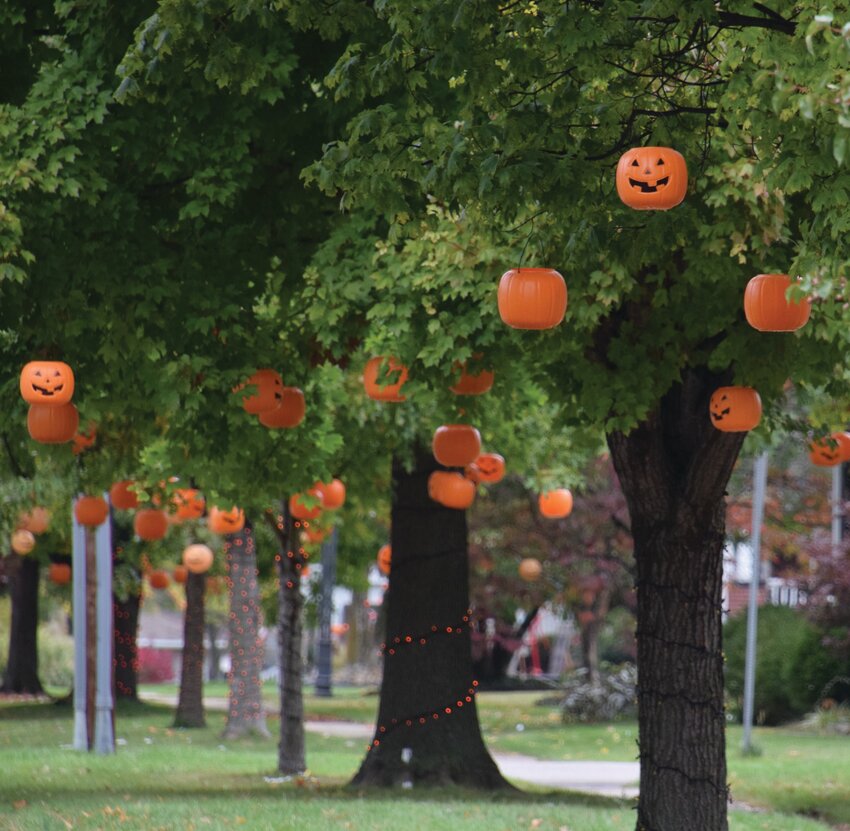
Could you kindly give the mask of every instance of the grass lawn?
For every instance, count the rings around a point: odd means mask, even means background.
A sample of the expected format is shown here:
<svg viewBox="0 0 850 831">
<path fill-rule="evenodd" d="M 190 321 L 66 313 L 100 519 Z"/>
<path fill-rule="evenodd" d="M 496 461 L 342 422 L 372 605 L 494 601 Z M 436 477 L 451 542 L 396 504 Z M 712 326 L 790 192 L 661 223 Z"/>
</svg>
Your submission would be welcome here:
<svg viewBox="0 0 850 831">
<path fill-rule="evenodd" d="M 218 739 L 224 714 L 211 712 L 206 730 L 170 730 L 171 709 L 148 705 L 122 706 L 117 718 L 118 754 L 111 758 L 71 751 L 72 713 L 68 705 L 7 704 L 0 707 L 0 830 L 19 831 L 34 829 L 180 829 L 193 830 L 227 828 L 273 829 L 340 828 L 361 831 L 415 828 L 419 831 L 513 831 L 520 828 L 547 831 L 632 831 L 635 817 L 629 802 L 542 790 L 495 797 L 460 791 L 359 792 L 344 786 L 361 761 L 364 742 L 308 735 L 309 778 L 283 783 L 265 780 L 275 775 L 276 739 L 223 743 Z M 840 818 L 842 801 L 848 803 L 846 748 L 817 737 L 786 735 L 787 731 L 764 731 L 758 735 L 765 755 L 744 760 L 731 758 L 733 782 L 745 776 L 751 791 L 739 797 L 790 813 L 809 805 Z M 492 747 L 551 758 L 633 758 L 633 725 L 565 727 L 551 720 L 551 710 L 533 705 L 539 694 L 494 694 L 481 695 L 482 721 Z M 307 711 L 312 718 L 343 717 L 366 721 L 373 718 L 377 698 L 342 688 L 334 699 L 307 698 Z M 732 831 L 824 831 L 829 827 L 814 820 L 777 813 L 750 814 L 732 813 Z M 832 779 L 825 780 L 816 771 L 832 770 Z M 805 773 L 814 762 L 816 773 Z M 608 746 L 608 755 L 596 751 Z"/>
</svg>

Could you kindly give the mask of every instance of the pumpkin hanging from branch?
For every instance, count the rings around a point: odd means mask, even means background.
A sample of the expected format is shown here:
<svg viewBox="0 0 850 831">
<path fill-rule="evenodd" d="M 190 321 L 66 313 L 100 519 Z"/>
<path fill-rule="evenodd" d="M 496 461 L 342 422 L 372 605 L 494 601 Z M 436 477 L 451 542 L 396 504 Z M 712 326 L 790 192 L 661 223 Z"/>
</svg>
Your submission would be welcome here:
<svg viewBox="0 0 850 831">
<path fill-rule="evenodd" d="M 303 501 L 303 495 L 298 493 L 291 495 L 289 502 L 289 509 L 291 514 L 295 519 L 302 520 L 314 520 L 321 514 L 322 508 L 322 493 L 319 488 L 315 487 L 308 490 L 308 495 L 319 500 L 313 507 L 308 507 Z"/>
<path fill-rule="evenodd" d="M 760 274 L 751 279 L 746 288 L 744 298 L 744 308 L 747 321 L 756 330 L 770 332 L 789 332 L 797 330 L 804 326 L 810 317 L 811 303 L 809 298 L 792 301 L 787 298 L 787 293 L 792 282 L 790 276 L 783 274 Z"/>
<path fill-rule="evenodd" d="M 175 509 L 175 513 L 177 518 L 182 521 L 199 519 L 203 515 L 205 508 L 205 499 L 199 490 L 192 488 L 182 488 L 175 491 L 172 497 L 171 502 Z"/>
<path fill-rule="evenodd" d="M 235 394 L 253 386 L 255 390 L 242 396 L 242 406 L 246 412 L 256 415 L 276 409 L 280 405 L 283 395 L 283 382 L 279 373 L 273 369 L 266 368 L 258 370 L 243 383 L 234 388 Z"/>
<path fill-rule="evenodd" d="M 306 411 L 304 392 L 298 387 L 283 387 L 280 404 L 277 408 L 259 414 L 258 418 L 262 425 L 271 429 L 291 429 L 296 427 L 303 421 Z"/>
<path fill-rule="evenodd" d="M 19 555 L 25 555 L 31 552 L 35 546 L 36 542 L 34 534 L 26 529 L 16 529 L 11 536 L 10 544 L 13 551 Z"/>
<path fill-rule="evenodd" d="M 467 478 L 477 483 L 485 483 L 492 484 L 497 483 L 503 479 L 506 471 L 504 458 L 500 455 L 495 453 L 482 453 L 471 464 L 467 465 L 465 472 Z"/>
<path fill-rule="evenodd" d="M 75 385 L 74 374 L 70 366 L 64 362 L 54 361 L 33 361 L 26 364 L 20 374 L 20 391 L 22 396 L 27 403 L 48 406 L 59 406 L 68 404 L 72 399 Z"/>
<path fill-rule="evenodd" d="M 492 387 L 494 382 L 494 372 L 491 370 L 483 369 L 477 373 L 468 373 L 466 363 L 462 364 L 457 363 L 455 367 L 460 373 L 460 378 L 448 389 L 457 395 L 479 395 L 487 393 Z"/>
<path fill-rule="evenodd" d="M 338 478 L 334 478 L 330 482 L 324 483 L 317 483 L 314 487 L 321 493 L 322 501 L 322 508 L 330 510 L 336 510 L 340 508 L 344 505 L 346 497 L 346 488 L 344 483 Z"/>
<path fill-rule="evenodd" d="M 542 565 L 540 561 L 534 558 L 524 558 L 520 563 L 518 567 L 519 576 L 526 582 L 533 582 L 539 580 L 542 575 Z"/>
<path fill-rule="evenodd" d="M 52 582 L 58 585 L 64 585 L 70 582 L 72 575 L 71 567 L 67 564 L 63 563 L 51 563 L 48 569 L 48 579 Z"/>
<path fill-rule="evenodd" d="M 42 534 L 48 529 L 50 520 L 50 514 L 47 508 L 36 506 L 29 511 L 21 514 L 18 518 L 17 526 L 30 532 L 36 536 Z"/>
<path fill-rule="evenodd" d="M 432 448 L 435 459 L 441 464 L 447 467 L 464 467 L 474 462 L 481 452 L 481 439 L 479 431 L 470 425 L 460 424 L 452 424 L 439 426 L 432 437 Z"/>
<path fill-rule="evenodd" d="M 138 510 L 134 517 L 134 532 L 141 540 L 151 541 L 163 539 L 167 534 L 169 526 L 168 518 L 166 512 L 162 510 L 154 508 Z"/>
<path fill-rule="evenodd" d="M 555 519 L 565 518 L 572 512 L 573 506 L 573 497 L 571 491 L 565 488 L 559 488 L 542 492 L 539 496 L 538 500 L 539 510 L 544 517 Z"/>
<path fill-rule="evenodd" d="M 831 467 L 850 460 L 850 433 L 844 432 L 835 432 L 827 439 L 819 439 L 811 442 L 809 446 L 810 450 L 809 457 L 811 462 L 816 466 Z"/>
<path fill-rule="evenodd" d="M 206 545 L 199 543 L 194 543 L 185 548 L 182 556 L 183 564 L 191 573 L 200 574 L 207 572 L 213 564 L 214 556 L 212 550 Z"/>
<path fill-rule="evenodd" d="M 406 401 L 406 397 L 400 392 L 408 377 L 408 369 L 395 358 L 379 356 L 370 359 L 365 366 L 363 376 L 364 387 L 368 397 L 374 400 L 393 403 L 400 403 Z"/>
<path fill-rule="evenodd" d="M 687 165 L 684 158 L 679 152 L 667 147 L 650 146 L 630 149 L 621 156 L 616 170 L 616 183 L 618 195 L 625 204 L 636 210 L 668 210 L 680 204 L 686 195 L 688 183 Z"/>
<path fill-rule="evenodd" d="M 762 410 L 761 400 L 756 390 L 750 387 L 738 386 L 719 387 L 711 396 L 709 411 L 713 426 L 719 430 L 726 432 L 746 432 L 757 426 L 761 418 Z"/>
<path fill-rule="evenodd" d="M 218 534 L 230 534 L 237 533 L 244 528 L 245 520 L 244 511 L 234 505 L 228 510 L 221 509 L 216 506 L 210 508 L 208 519 L 208 527 L 211 532 Z"/>
<path fill-rule="evenodd" d="M 89 527 L 95 527 L 100 525 L 106 520 L 109 515 L 109 507 L 105 499 L 99 496 L 82 496 L 77 499 L 74 506 L 74 511 L 77 522 L 81 525 Z"/>
<path fill-rule="evenodd" d="M 122 510 L 135 510 L 139 505 L 139 500 L 133 488 L 134 484 L 134 480 L 122 480 L 113 484 L 109 491 L 110 501 L 113 507 Z"/>
<path fill-rule="evenodd" d="M 32 404 L 29 409 L 27 419 L 27 426 L 29 434 L 35 441 L 45 444 L 57 444 L 66 443 L 72 440 L 79 426 L 79 415 L 76 407 L 70 403 L 57 406 L 51 405 Z"/>
<path fill-rule="evenodd" d="M 474 501 L 476 489 L 473 482 L 460 473 L 448 471 L 435 471 L 430 474 L 428 481 L 428 493 L 430 498 L 445 507 L 457 510 L 464 510 L 470 507 Z"/>
<path fill-rule="evenodd" d="M 151 588 L 158 590 L 162 590 L 167 588 L 170 582 L 167 572 L 163 570 L 152 570 L 147 576 Z"/>
<path fill-rule="evenodd" d="M 500 316 L 504 323 L 513 328 L 528 330 L 542 330 L 552 328 L 560 324 L 564 317 L 568 303 L 567 287 L 563 277 L 558 271 L 548 268 L 518 268 L 506 271 L 501 278 L 498 290 L 498 308 Z"/>
<path fill-rule="evenodd" d="M 392 554 L 392 550 L 390 544 L 385 544 L 379 548 L 377 556 L 377 565 L 380 572 L 385 576 L 389 576 L 391 568 Z"/>
</svg>

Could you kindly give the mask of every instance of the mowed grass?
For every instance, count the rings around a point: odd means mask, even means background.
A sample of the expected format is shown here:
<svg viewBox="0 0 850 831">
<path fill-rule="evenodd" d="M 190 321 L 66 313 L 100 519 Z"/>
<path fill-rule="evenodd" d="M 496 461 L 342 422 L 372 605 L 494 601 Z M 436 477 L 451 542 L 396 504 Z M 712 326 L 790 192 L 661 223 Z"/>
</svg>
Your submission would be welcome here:
<svg viewBox="0 0 850 831">
<path fill-rule="evenodd" d="M 207 729 L 171 730 L 171 708 L 148 705 L 121 706 L 117 718 L 117 735 L 122 741 L 115 756 L 105 757 L 71 751 L 72 713 L 69 705 L 11 704 L 0 707 L 0 829 L 127 829 L 269 829 L 340 828 L 358 831 L 411 828 L 426 831 L 541 829 L 545 831 L 618 831 L 635 827 L 631 802 L 542 790 L 494 796 L 456 790 L 423 790 L 365 793 L 345 786 L 362 759 L 366 742 L 307 735 L 310 775 L 295 781 L 275 781 L 276 738 L 222 743 L 219 737 L 225 716 L 218 712 L 209 712 Z M 766 751 L 764 756 L 739 760 L 747 769 L 740 773 L 735 762 L 732 779 L 745 775 L 754 793 L 787 794 L 792 781 L 798 798 L 760 802 L 788 813 L 732 813 L 732 831 L 824 831 L 828 826 L 814 820 L 790 815 L 803 802 L 815 813 L 840 817 L 843 785 L 831 786 L 833 799 L 821 800 L 826 786 L 820 777 L 803 775 L 806 763 L 814 759 L 837 774 L 846 764 L 847 741 L 836 758 L 837 747 L 814 736 L 782 737 L 768 747 L 763 730 L 758 736 Z M 552 721 L 550 708 L 533 706 L 540 693 L 481 695 L 481 721 L 493 750 L 545 748 L 548 739 L 559 740 L 547 753 L 529 753 L 547 758 L 634 758 L 634 744 L 628 733 L 635 725 L 565 727 Z M 368 722 L 374 719 L 377 698 L 351 689 L 331 699 L 306 698 L 309 718 L 341 717 Z M 598 740 L 611 747 L 608 755 L 598 754 Z M 738 798 L 758 801 L 737 791 Z"/>
</svg>

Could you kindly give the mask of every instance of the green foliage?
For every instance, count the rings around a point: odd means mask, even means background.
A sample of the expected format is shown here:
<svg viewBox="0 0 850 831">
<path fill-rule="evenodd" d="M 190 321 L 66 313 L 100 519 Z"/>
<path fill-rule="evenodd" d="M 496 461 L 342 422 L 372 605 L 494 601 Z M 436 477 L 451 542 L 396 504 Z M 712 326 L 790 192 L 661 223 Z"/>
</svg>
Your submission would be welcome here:
<svg viewBox="0 0 850 831">
<path fill-rule="evenodd" d="M 810 710 L 819 699 L 826 684 L 836 676 L 843 674 L 841 665 L 832 658 L 822 644 L 822 633 L 796 612 L 786 607 L 766 606 L 759 609 L 758 624 L 755 693 L 755 714 L 759 724 L 774 725 L 800 717 Z M 746 615 L 738 615 L 727 622 L 724 631 L 724 638 L 726 658 L 726 690 L 733 703 L 733 712 L 740 717 L 743 697 L 746 636 Z"/>
</svg>

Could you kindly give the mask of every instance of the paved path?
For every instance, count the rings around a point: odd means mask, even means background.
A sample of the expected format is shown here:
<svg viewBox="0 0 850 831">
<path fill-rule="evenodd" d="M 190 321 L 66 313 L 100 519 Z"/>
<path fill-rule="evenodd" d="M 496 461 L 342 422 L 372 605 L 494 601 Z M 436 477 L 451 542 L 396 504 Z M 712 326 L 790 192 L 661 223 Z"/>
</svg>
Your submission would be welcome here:
<svg viewBox="0 0 850 831">
<path fill-rule="evenodd" d="M 518 783 L 528 783 L 546 787 L 578 791 L 617 797 L 632 797 L 638 794 L 639 766 L 637 762 L 589 761 L 547 761 L 519 754 L 494 753 L 493 757 L 505 777 Z M 372 738 L 374 727 L 358 722 L 327 720 L 309 720 L 305 722 L 305 730 L 324 736 L 367 741 Z M 176 696 L 145 691 L 139 696 L 146 701 L 176 706 Z M 223 711 L 227 709 L 227 699 L 219 697 L 205 697 L 204 704 L 207 709 Z"/>
</svg>

